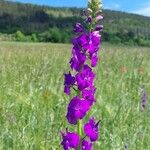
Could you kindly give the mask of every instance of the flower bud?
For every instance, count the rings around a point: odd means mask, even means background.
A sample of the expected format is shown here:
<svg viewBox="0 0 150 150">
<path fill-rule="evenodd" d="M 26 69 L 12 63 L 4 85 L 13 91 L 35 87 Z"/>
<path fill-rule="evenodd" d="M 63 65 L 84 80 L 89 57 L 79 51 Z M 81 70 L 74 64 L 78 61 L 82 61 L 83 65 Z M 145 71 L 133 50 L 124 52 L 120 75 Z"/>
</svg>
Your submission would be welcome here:
<svg viewBox="0 0 150 150">
<path fill-rule="evenodd" d="M 96 18 L 97 21 L 104 19 L 102 18 L 104 17 L 100 15 L 99 14 Z"/>
<path fill-rule="evenodd" d="M 93 17 L 89 16 L 86 21 L 87 23 L 91 23 L 92 22 L 92 18 Z"/>
<path fill-rule="evenodd" d="M 98 10 L 96 13 L 96 15 L 100 15 L 102 12 L 102 10 Z"/>
<path fill-rule="evenodd" d="M 79 33 L 79 32 L 83 32 L 84 30 L 84 28 L 82 24 L 80 23 L 76 23 L 76 25 L 74 27 L 74 32 Z"/>
<path fill-rule="evenodd" d="M 89 8 L 86 10 L 90 13 L 94 12 Z"/>
<path fill-rule="evenodd" d="M 103 25 L 97 25 L 95 28 L 96 31 L 101 31 L 103 29 Z"/>
</svg>

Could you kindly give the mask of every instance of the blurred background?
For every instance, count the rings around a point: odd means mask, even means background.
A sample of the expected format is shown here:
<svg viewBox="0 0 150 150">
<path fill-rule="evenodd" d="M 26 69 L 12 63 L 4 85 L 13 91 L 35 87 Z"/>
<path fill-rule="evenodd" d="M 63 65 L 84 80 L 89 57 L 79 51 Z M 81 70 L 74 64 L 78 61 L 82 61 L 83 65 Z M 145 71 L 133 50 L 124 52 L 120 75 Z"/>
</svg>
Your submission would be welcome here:
<svg viewBox="0 0 150 150">
<path fill-rule="evenodd" d="M 0 41 L 12 41 L 35 42 L 44 42 L 65 43 L 69 43 L 72 36 L 72 28 L 75 22 L 79 22 L 83 20 L 82 16 L 83 12 L 83 8 L 87 7 L 87 0 L 46 0 L 42 1 L 38 0 L 9 0 L 11 1 L 0 0 Z M 104 28 L 102 35 L 103 41 L 109 42 L 115 44 L 137 45 L 144 46 L 150 46 L 150 1 L 148 0 L 140 1 L 142 0 L 134 0 L 132 1 L 128 0 L 124 1 L 114 0 L 103 0 L 103 14 L 104 18 L 103 22 Z"/>
</svg>

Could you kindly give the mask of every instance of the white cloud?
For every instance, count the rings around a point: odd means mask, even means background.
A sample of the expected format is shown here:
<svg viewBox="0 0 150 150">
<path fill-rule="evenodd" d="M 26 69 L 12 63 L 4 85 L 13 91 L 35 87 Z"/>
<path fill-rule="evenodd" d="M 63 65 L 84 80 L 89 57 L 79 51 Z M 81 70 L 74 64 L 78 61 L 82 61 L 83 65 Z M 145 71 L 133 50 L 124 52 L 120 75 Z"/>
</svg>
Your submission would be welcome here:
<svg viewBox="0 0 150 150">
<path fill-rule="evenodd" d="M 121 8 L 120 4 L 114 3 L 107 6 L 104 6 L 105 9 L 117 10 Z"/>
<path fill-rule="evenodd" d="M 114 3 L 113 8 L 118 9 L 120 8 L 120 5 L 119 4 L 115 4 Z"/>
<path fill-rule="evenodd" d="M 150 4 L 148 4 L 142 7 L 138 10 L 132 11 L 132 13 L 138 14 L 146 16 L 149 16 L 150 18 Z"/>
</svg>

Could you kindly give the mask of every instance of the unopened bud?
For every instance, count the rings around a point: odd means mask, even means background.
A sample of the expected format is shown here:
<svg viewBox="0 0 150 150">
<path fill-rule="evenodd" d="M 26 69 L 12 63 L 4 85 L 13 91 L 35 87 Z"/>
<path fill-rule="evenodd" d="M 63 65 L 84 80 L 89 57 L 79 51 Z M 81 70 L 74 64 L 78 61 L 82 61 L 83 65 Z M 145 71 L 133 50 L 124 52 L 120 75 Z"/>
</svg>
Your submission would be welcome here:
<svg viewBox="0 0 150 150">
<path fill-rule="evenodd" d="M 86 21 L 87 23 L 91 23 L 92 22 L 92 18 L 93 17 L 89 16 Z"/>
<path fill-rule="evenodd" d="M 86 10 L 90 13 L 94 12 L 89 8 Z"/>
<path fill-rule="evenodd" d="M 101 31 L 103 29 L 103 25 L 97 25 L 95 28 L 96 31 Z"/>
<path fill-rule="evenodd" d="M 100 15 L 96 17 L 97 22 L 98 21 L 103 19 L 103 16 Z"/>
</svg>

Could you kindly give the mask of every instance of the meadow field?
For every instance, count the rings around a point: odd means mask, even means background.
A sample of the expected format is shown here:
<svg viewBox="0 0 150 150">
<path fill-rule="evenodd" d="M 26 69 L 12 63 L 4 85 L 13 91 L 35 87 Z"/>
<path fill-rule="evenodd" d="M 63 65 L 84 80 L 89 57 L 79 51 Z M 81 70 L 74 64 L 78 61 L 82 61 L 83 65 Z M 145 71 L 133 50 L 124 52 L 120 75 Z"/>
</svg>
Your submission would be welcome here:
<svg viewBox="0 0 150 150">
<path fill-rule="evenodd" d="M 0 42 L 0 150 L 61 150 L 60 143 L 61 138 L 60 131 L 65 130 L 66 127 L 72 128 L 67 122 L 65 117 L 67 104 L 71 97 L 66 96 L 63 92 L 63 74 L 69 70 L 69 62 L 71 51 L 71 45 L 67 44 L 61 44 L 27 43 L 5 42 Z M 100 52 L 100 61 L 95 71 L 97 75 L 95 84 L 97 88 L 96 95 L 97 103 L 89 113 L 88 116 L 94 115 L 96 118 L 101 120 L 100 138 L 94 146 L 94 150 L 150 150 L 150 105 L 148 104 L 144 111 L 140 111 L 141 92 L 141 88 L 144 88 L 147 93 L 150 93 L 150 48 L 122 46 L 112 45 L 104 43 Z"/>
</svg>

